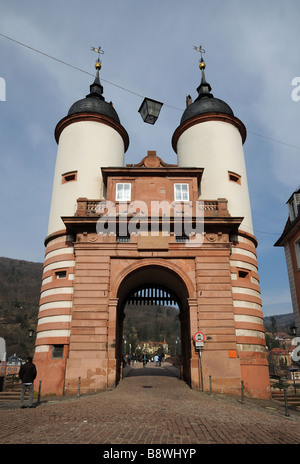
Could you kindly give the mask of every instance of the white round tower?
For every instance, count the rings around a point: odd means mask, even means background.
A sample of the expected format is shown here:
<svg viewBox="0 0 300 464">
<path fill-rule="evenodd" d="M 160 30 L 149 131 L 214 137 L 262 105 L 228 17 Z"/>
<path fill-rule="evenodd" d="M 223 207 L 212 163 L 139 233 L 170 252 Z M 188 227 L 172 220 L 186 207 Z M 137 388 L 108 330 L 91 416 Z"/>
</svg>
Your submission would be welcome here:
<svg viewBox="0 0 300 464">
<path fill-rule="evenodd" d="M 246 138 L 246 130 L 244 125 L 234 114 L 231 108 L 223 101 L 214 97 L 211 93 L 211 86 L 206 81 L 204 71 L 205 65 L 202 59 L 199 66 L 202 73 L 201 83 L 197 90 L 199 94 L 194 103 L 189 104 L 183 114 L 180 123 L 173 136 L 172 141 L 173 148 L 177 154 L 179 167 L 200 167 L 204 169 L 199 196 L 200 200 L 204 199 L 209 200 L 225 197 L 228 201 L 228 209 L 231 216 L 243 217 L 241 228 L 253 235 L 252 220 L 245 163 L 244 157 L 243 144 Z M 187 102 L 191 101 L 189 96 Z"/>
<path fill-rule="evenodd" d="M 92 199 L 103 199 L 103 188 L 101 167 L 122 167 L 124 163 L 124 154 L 128 148 L 129 140 L 127 133 L 120 123 L 119 118 L 111 103 L 107 103 L 102 95 L 103 89 L 99 79 L 100 61 L 96 62 L 96 77 L 94 82 L 90 87 L 90 94 L 72 105 L 67 116 L 58 123 L 55 130 L 55 137 L 58 145 L 48 229 L 48 236 L 64 228 L 61 217 L 74 215 L 76 208 L 76 202 L 79 197 L 86 197 Z"/>
</svg>

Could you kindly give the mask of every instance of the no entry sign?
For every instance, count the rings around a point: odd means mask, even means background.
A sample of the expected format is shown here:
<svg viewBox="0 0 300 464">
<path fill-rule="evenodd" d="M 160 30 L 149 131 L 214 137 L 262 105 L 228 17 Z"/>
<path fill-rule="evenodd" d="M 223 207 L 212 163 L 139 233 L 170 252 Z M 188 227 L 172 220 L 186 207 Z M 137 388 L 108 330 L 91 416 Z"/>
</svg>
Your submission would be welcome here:
<svg viewBox="0 0 300 464">
<path fill-rule="evenodd" d="M 201 332 L 196 332 L 194 335 L 194 341 L 197 342 L 203 342 L 205 339 L 205 335 Z"/>
</svg>

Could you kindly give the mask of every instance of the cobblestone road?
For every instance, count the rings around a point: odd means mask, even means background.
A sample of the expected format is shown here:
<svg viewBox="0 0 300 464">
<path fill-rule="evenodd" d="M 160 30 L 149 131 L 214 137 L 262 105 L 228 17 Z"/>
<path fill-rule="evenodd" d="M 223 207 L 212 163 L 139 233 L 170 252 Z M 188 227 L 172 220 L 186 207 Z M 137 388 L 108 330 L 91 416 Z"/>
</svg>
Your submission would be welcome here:
<svg viewBox="0 0 300 464">
<path fill-rule="evenodd" d="M 204 393 L 192 390 L 172 373 L 172 369 L 166 363 L 164 367 L 135 367 L 116 389 L 78 398 L 50 399 L 31 409 L 19 409 L 17 404 L 8 404 L 0 406 L 0 444 L 158 444 L 177 445 L 208 444 L 300 444 L 300 413 L 293 412 L 288 418 L 284 416 L 284 407 L 273 401 L 267 402 L 245 399 L 245 404 L 241 404 L 238 398 Z"/>
</svg>

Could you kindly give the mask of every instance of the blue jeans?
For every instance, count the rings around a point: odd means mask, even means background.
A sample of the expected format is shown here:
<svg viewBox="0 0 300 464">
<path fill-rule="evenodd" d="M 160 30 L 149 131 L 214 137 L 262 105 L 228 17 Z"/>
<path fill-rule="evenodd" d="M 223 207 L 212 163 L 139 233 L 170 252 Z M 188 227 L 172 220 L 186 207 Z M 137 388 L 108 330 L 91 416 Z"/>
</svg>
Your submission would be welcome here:
<svg viewBox="0 0 300 464">
<path fill-rule="evenodd" d="M 28 403 L 29 407 L 31 407 L 33 403 L 33 392 L 34 388 L 33 387 L 33 383 L 29 385 L 22 383 L 21 395 L 20 402 L 20 407 L 24 406 L 24 399 L 25 393 L 28 387 L 29 391 L 29 399 Z"/>
</svg>

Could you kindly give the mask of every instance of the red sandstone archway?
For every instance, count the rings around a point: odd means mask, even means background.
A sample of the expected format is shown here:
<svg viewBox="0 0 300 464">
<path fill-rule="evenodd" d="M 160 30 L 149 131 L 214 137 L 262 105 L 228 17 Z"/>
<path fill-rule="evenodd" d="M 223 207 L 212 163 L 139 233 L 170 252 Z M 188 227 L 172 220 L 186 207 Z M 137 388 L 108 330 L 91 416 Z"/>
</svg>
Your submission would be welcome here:
<svg viewBox="0 0 300 464">
<path fill-rule="evenodd" d="M 150 262 L 146 260 L 141 260 L 137 265 L 125 267 L 113 284 L 111 295 L 118 300 L 116 319 L 116 341 L 115 345 L 117 365 L 116 381 L 118 382 L 121 376 L 122 342 L 124 310 L 128 294 L 136 288 L 149 285 L 155 286 L 163 286 L 171 291 L 177 298 L 181 331 L 181 360 L 182 376 L 185 381 L 190 384 L 191 375 L 190 371 L 191 349 L 191 339 L 189 299 L 194 296 L 194 289 L 191 281 L 187 275 L 178 267 L 172 264 L 167 266 L 164 260 L 151 260 Z"/>
</svg>

